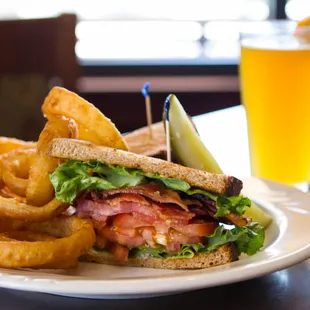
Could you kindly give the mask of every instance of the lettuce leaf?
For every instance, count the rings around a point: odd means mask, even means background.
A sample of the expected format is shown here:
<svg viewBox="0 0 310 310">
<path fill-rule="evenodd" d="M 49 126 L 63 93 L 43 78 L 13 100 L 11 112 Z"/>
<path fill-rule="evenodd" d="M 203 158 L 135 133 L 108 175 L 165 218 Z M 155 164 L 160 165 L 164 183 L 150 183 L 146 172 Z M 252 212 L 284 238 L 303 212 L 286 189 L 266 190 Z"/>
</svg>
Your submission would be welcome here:
<svg viewBox="0 0 310 310">
<path fill-rule="evenodd" d="M 207 241 L 207 246 L 206 251 L 211 251 L 215 249 L 219 246 L 231 242 L 235 242 L 237 248 L 238 256 L 242 253 L 249 255 L 253 255 L 263 246 L 265 237 L 265 230 L 263 226 L 256 222 L 252 222 L 252 223 L 246 226 L 240 227 L 236 226 L 232 229 L 227 229 L 222 225 L 218 227 L 212 235 L 206 237 Z M 201 252 L 206 250 L 200 250 Z"/>
<path fill-rule="evenodd" d="M 129 258 L 145 258 L 149 257 L 156 258 L 164 258 L 166 254 L 164 249 L 163 247 L 153 248 L 145 246 L 137 248 L 131 248 L 129 252 Z"/>
<path fill-rule="evenodd" d="M 55 190 L 55 195 L 57 200 L 63 201 L 68 203 L 72 203 L 76 197 L 79 192 L 87 189 L 92 190 L 98 189 L 104 190 L 108 190 L 117 188 L 117 187 L 105 179 L 97 176 L 92 176 L 89 172 L 89 165 L 81 165 L 79 162 L 71 160 L 60 166 L 50 175 L 50 179 L 53 186 Z"/>
<path fill-rule="evenodd" d="M 231 196 L 229 197 L 204 191 L 204 190 L 199 189 L 195 188 L 191 188 L 185 192 L 189 195 L 193 195 L 198 194 L 203 195 L 207 197 L 216 202 L 217 211 L 215 215 L 217 217 L 223 217 L 228 214 L 230 213 L 234 213 L 239 215 L 243 215 L 246 207 L 250 207 L 251 205 L 251 200 L 248 198 L 241 195 L 237 196 Z"/>
<path fill-rule="evenodd" d="M 205 253 L 210 252 L 222 245 L 232 242 L 235 244 L 238 254 L 244 253 L 250 256 L 258 252 L 263 247 L 265 236 L 265 229 L 256 222 L 255 222 L 243 227 L 236 227 L 232 229 L 227 229 L 222 225 L 218 227 L 212 235 L 205 237 L 205 244 L 193 244 L 183 245 L 181 250 L 178 254 L 170 255 L 165 252 L 164 248 L 150 248 L 148 247 L 134 248 L 130 250 L 130 257 L 137 258 L 145 257 L 164 258 L 192 258 L 197 253 Z"/>
<path fill-rule="evenodd" d="M 104 165 L 95 161 L 82 162 L 73 160 L 70 160 L 61 165 L 50 175 L 50 179 L 55 191 L 56 199 L 69 203 L 72 203 L 80 191 L 87 190 L 109 190 L 124 187 L 134 186 L 145 182 L 145 177 L 141 174 L 137 173 L 137 171 L 129 171 L 129 170 L 119 166 L 113 167 L 108 165 Z"/>
<path fill-rule="evenodd" d="M 217 211 L 215 217 L 223 217 L 230 213 L 234 213 L 240 215 L 244 214 L 246 207 L 250 207 L 251 203 L 250 199 L 241 195 L 228 197 L 191 187 L 186 181 L 173 178 L 166 178 L 156 174 L 146 173 L 138 169 L 130 169 L 115 165 L 115 166 L 102 163 L 98 161 L 85 161 L 69 160 L 58 167 L 50 176 L 51 181 L 55 190 L 56 199 L 66 202 L 72 203 L 80 191 L 87 190 L 106 190 L 133 186 L 155 180 L 163 183 L 168 188 L 183 192 L 189 195 L 193 195 L 198 194 L 206 196 L 216 202 Z"/>
</svg>

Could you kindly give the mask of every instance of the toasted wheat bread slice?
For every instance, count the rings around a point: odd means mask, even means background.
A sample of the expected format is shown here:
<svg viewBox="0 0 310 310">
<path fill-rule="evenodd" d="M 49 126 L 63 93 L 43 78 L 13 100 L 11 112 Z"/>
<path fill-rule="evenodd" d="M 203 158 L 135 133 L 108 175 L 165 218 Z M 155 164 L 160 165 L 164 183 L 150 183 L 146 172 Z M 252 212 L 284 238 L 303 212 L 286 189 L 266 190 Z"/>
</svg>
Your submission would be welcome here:
<svg viewBox="0 0 310 310">
<path fill-rule="evenodd" d="M 163 160 L 116 149 L 94 144 L 87 141 L 63 138 L 53 139 L 49 147 L 48 154 L 54 157 L 65 159 L 82 160 L 96 160 L 113 165 L 121 165 L 127 168 L 139 169 L 147 173 L 158 174 L 166 178 L 176 178 L 185 181 L 194 187 L 224 195 L 229 196 L 239 195 L 243 185 L 242 181 L 232 176 L 228 176 L 221 174 L 216 174 L 190 168 Z"/>
<path fill-rule="evenodd" d="M 192 258 L 151 258 L 149 257 L 145 258 L 129 259 L 126 263 L 121 263 L 114 260 L 112 255 L 105 251 L 98 251 L 94 249 L 89 250 L 87 254 L 83 255 L 79 260 L 86 262 L 93 262 L 101 264 L 116 265 L 128 266 L 137 267 L 143 267 L 159 269 L 199 269 L 208 268 L 226 264 L 238 260 L 238 256 L 234 244 L 230 243 L 221 246 L 209 253 L 197 254 Z"/>
</svg>

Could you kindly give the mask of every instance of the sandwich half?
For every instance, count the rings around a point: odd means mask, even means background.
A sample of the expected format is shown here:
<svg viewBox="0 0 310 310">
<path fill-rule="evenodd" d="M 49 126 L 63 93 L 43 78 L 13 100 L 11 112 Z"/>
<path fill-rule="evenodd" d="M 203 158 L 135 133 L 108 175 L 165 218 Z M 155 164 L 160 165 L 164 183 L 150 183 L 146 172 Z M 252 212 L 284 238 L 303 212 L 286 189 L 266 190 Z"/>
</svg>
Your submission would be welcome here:
<svg viewBox="0 0 310 310">
<path fill-rule="evenodd" d="M 163 160 L 107 147 L 95 145 L 86 141 L 60 138 L 52 141 L 49 148 L 48 155 L 61 159 L 61 163 L 55 171 L 51 173 L 50 178 L 55 190 L 56 199 L 69 203 L 76 208 L 76 216 L 92 219 L 97 237 L 95 246 L 80 259 L 97 263 L 172 269 L 188 269 L 205 268 L 224 264 L 237 260 L 242 253 L 252 255 L 259 251 L 263 245 L 265 236 L 264 228 L 250 219 L 243 217 L 246 208 L 250 207 L 251 200 L 240 194 L 243 186 L 242 181 L 234 177 L 197 170 Z"/>
</svg>

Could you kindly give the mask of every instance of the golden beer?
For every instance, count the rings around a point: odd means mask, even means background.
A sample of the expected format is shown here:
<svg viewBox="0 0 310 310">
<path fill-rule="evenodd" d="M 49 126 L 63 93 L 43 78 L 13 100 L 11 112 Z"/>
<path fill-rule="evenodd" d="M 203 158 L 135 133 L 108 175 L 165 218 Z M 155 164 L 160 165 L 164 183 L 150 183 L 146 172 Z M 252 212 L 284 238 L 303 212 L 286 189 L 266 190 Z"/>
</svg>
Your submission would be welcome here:
<svg viewBox="0 0 310 310">
<path fill-rule="evenodd" d="M 248 132 L 252 175 L 292 185 L 298 183 L 309 182 L 310 178 L 310 44 L 302 44 L 291 35 L 291 39 L 287 36 L 273 38 L 269 36 L 268 38 L 256 37 L 245 39 L 241 42 L 240 72 L 242 93 L 242 101 L 246 111 L 248 126 Z"/>
</svg>

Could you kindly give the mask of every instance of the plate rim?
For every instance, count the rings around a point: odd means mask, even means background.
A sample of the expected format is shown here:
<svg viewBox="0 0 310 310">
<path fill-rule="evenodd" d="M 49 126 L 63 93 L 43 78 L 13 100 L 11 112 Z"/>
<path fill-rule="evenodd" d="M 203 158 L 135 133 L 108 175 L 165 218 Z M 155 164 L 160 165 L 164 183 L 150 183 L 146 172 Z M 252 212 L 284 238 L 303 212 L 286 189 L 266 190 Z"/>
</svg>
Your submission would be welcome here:
<svg viewBox="0 0 310 310">
<path fill-rule="evenodd" d="M 51 273 L 23 270 L 20 274 L 18 270 L 0 269 L 0 287 L 11 289 L 70 296 L 84 296 L 95 297 L 112 296 L 112 298 L 129 297 L 152 295 L 171 294 L 238 282 L 254 278 L 280 270 L 284 269 L 301 262 L 310 257 L 310 241 L 307 237 L 303 242 L 299 241 L 303 245 L 291 252 L 275 253 L 274 256 L 256 261 L 260 257 L 264 257 L 268 248 L 271 252 L 279 247 L 286 239 L 288 234 L 294 233 L 294 225 L 289 227 L 291 218 L 305 216 L 310 218 L 310 199 L 308 195 L 294 188 L 279 183 L 252 177 L 243 179 L 246 188 L 253 181 L 272 187 L 277 187 L 287 192 L 298 195 L 306 200 L 309 199 L 308 209 L 309 213 L 301 215 L 286 208 L 279 208 L 276 203 L 270 204 L 270 201 L 259 201 L 263 208 L 273 215 L 279 217 L 272 219 L 275 221 L 273 225 L 282 225 L 279 229 L 279 236 L 261 252 L 250 257 L 228 264 L 210 268 L 190 271 L 177 271 L 174 273 L 159 277 L 153 276 L 146 278 L 119 278 L 97 279 L 81 277 L 72 277 L 63 278 L 56 277 Z M 259 200 L 251 195 L 251 198 L 255 201 Z M 287 225 L 285 228 L 285 221 Z"/>
</svg>

